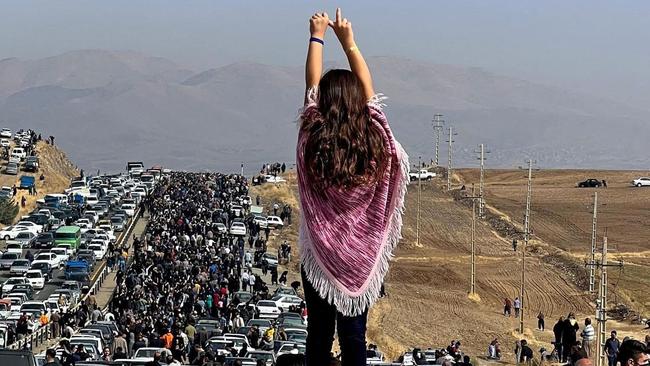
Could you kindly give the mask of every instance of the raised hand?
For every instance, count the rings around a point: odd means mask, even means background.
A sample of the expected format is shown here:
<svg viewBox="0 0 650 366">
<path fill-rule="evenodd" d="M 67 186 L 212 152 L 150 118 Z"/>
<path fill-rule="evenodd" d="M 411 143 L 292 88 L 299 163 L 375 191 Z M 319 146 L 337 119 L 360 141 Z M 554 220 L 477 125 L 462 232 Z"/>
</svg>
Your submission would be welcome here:
<svg viewBox="0 0 650 366">
<path fill-rule="evenodd" d="M 344 48 L 348 48 L 355 45 L 353 32 L 352 27 L 352 23 L 347 20 L 347 19 L 342 17 L 341 9 L 337 8 L 336 12 L 336 16 L 334 21 L 329 20 L 329 26 L 332 27 L 335 33 L 341 44 Z"/>
<path fill-rule="evenodd" d="M 310 19 L 310 28 L 311 36 L 323 39 L 324 36 L 330 22 L 329 18 L 326 12 L 321 13 L 315 13 Z"/>
</svg>

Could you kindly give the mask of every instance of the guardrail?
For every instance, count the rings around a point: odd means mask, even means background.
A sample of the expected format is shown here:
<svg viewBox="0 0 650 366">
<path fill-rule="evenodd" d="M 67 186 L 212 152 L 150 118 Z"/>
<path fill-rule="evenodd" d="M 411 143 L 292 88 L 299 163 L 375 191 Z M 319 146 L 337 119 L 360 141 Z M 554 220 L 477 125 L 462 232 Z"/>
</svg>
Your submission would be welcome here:
<svg viewBox="0 0 650 366">
<path fill-rule="evenodd" d="M 47 325 L 41 326 L 25 337 L 16 341 L 7 347 L 10 349 L 33 349 L 54 338 L 51 325 L 49 321 Z M 99 290 L 108 275 L 112 269 L 107 265 L 106 258 L 101 263 L 100 267 L 96 270 L 92 284 L 86 294 L 78 300 L 76 304 L 68 310 L 74 311 L 80 306 L 81 302 L 87 300 L 89 296 L 96 294 Z M 135 226 L 141 217 L 141 209 L 138 207 L 129 225 L 126 230 L 122 232 L 121 236 L 118 241 L 121 247 L 127 242 Z M 61 339 L 60 334 L 56 339 Z"/>
</svg>

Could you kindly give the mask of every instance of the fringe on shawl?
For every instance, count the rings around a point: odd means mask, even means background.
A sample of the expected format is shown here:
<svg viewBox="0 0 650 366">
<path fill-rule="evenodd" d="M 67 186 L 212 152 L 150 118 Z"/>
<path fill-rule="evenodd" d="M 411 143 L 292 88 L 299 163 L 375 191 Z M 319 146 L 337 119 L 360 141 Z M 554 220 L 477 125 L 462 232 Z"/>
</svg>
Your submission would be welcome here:
<svg viewBox="0 0 650 366">
<path fill-rule="evenodd" d="M 391 219 L 382 251 L 377 259 L 377 268 L 373 273 L 366 291 L 359 297 L 351 297 L 339 290 L 328 278 L 322 270 L 311 252 L 312 242 L 305 224 L 300 227 L 300 241 L 309 245 L 303 245 L 301 252 L 301 264 L 308 280 L 321 297 L 336 307 L 337 311 L 346 316 L 356 316 L 361 314 L 378 300 L 385 275 L 388 271 L 390 261 L 393 257 L 393 251 L 401 238 L 402 216 L 404 211 L 405 195 L 409 180 L 409 163 L 408 156 L 400 144 L 396 140 L 396 148 L 400 157 L 400 177 L 396 191 L 396 201 L 394 211 L 391 215 Z M 377 94 L 368 102 L 381 108 L 384 97 Z M 300 220 L 304 223 L 304 216 Z"/>
</svg>

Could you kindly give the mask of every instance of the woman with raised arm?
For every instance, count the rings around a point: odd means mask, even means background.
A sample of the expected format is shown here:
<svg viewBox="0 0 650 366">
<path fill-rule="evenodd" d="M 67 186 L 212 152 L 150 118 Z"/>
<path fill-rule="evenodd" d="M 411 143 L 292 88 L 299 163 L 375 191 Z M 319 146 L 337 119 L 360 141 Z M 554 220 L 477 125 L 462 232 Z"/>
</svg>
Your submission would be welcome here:
<svg viewBox="0 0 650 366">
<path fill-rule="evenodd" d="M 300 231 L 302 276 L 306 302 L 309 314 L 306 360 L 308 366 L 328 365 L 336 324 L 344 366 L 366 366 L 365 336 L 367 312 L 380 296 L 380 292 L 393 250 L 400 238 L 405 189 L 408 182 L 408 158 L 401 146 L 394 138 L 382 109 L 381 99 L 374 93 L 370 72 L 354 39 L 351 24 L 337 8 L 335 20 L 331 21 L 326 13 L 315 13 L 310 20 L 311 35 L 306 64 L 306 82 L 305 105 L 301 114 L 297 151 L 297 168 L 302 217 Z M 324 36 L 328 27 L 333 29 L 348 59 L 351 70 L 331 70 L 321 77 Z"/>
</svg>

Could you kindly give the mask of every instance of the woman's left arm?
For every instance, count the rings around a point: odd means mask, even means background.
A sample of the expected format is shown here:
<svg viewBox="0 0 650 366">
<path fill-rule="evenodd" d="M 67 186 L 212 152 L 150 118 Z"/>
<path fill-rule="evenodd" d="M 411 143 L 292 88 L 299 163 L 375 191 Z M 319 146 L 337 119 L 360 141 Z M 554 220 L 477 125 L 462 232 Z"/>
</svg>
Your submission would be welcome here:
<svg viewBox="0 0 650 366">
<path fill-rule="evenodd" d="M 327 13 L 315 13 L 310 19 L 310 30 L 311 36 L 308 49 L 305 72 L 306 72 L 306 80 L 305 103 L 307 102 L 307 93 L 310 88 L 318 85 L 322 74 L 323 62 L 323 39 L 329 23 L 329 18 Z"/>
</svg>

